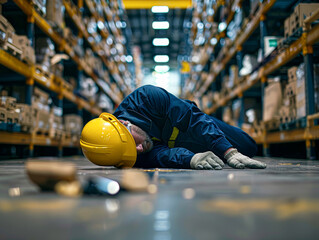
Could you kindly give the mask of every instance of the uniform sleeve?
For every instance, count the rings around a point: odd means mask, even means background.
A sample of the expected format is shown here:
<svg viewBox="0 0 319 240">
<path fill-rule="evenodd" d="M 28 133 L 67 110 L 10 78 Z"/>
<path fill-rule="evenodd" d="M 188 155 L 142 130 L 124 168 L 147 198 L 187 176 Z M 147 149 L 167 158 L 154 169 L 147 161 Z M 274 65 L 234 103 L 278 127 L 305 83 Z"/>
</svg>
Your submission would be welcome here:
<svg viewBox="0 0 319 240">
<path fill-rule="evenodd" d="M 145 168 L 173 168 L 190 169 L 190 163 L 191 159 L 194 155 L 194 153 L 184 148 L 170 148 L 160 143 L 154 145 L 153 149 L 148 153 L 139 155 L 135 164 L 134 167 Z"/>
</svg>

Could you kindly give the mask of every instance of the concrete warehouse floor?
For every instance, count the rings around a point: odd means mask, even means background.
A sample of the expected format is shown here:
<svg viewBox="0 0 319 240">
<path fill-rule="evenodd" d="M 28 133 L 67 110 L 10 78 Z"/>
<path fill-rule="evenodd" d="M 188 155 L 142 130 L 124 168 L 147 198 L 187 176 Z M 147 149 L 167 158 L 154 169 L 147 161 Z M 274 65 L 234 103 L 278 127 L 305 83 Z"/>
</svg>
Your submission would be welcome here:
<svg viewBox="0 0 319 240">
<path fill-rule="evenodd" d="M 260 239 L 318 239 L 319 233 L 319 161 L 264 158 L 255 158 L 267 162 L 268 166 L 266 170 L 237 170 L 227 167 L 220 171 L 177 170 L 169 169 L 154 169 L 145 171 L 150 178 L 151 183 L 157 184 L 158 190 L 156 194 L 123 191 L 115 196 L 84 196 L 75 198 L 62 196 L 52 192 L 42 192 L 33 184 L 29 181 L 24 169 L 25 160 L 16 160 L 0 161 L 0 239 L 60 239 L 136 239 L 141 240 L 210 239 Z M 84 178 L 90 175 L 97 175 L 119 180 L 124 170 L 96 166 L 81 157 L 63 158 L 77 165 L 79 178 Z"/>
</svg>

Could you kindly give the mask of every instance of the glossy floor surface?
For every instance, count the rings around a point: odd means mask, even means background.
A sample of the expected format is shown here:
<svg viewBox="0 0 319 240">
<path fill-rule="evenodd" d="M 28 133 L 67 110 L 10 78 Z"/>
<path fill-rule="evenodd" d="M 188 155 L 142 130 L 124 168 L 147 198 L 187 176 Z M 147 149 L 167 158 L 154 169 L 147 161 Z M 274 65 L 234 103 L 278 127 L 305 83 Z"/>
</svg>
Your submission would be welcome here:
<svg viewBox="0 0 319 240">
<path fill-rule="evenodd" d="M 150 183 L 157 185 L 157 193 L 121 191 L 117 196 L 104 196 L 84 195 L 80 197 L 70 197 L 62 196 L 53 192 L 42 192 L 27 178 L 24 165 L 26 160 L 16 160 L 0 161 L 0 239 L 104 239 L 172 240 L 205 239 L 234 239 L 238 240 L 263 239 L 318 239 L 319 233 L 319 161 L 294 160 L 288 159 L 256 158 L 267 163 L 268 167 L 263 170 L 237 170 L 226 167 L 220 171 L 157 169 L 143 171 L 149 178 Z M 116 180 L 120 180 L 124 170 L 100 167 L 90 163 L 82 157 L 69 157 L 62 160 L 76 163 L 78 178 L 84 180 L 89 176 L 101 176 Z M 53 160 L 47 158 L 42 160 Z"/>
</svg>

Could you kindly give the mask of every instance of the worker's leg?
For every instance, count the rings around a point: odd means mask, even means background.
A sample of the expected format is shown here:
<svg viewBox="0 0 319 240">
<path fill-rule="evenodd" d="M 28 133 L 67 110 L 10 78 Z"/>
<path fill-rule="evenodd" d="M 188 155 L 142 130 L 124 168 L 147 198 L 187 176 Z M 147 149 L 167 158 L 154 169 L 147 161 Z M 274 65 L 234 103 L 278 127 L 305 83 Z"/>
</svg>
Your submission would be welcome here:
<svg viewBox="0 0 319 240">
<path fill-rule="evenodd" d="M 257 152 L 257 145 L 255 141 L 245 132 L 241 130 L 242 129 L 230 125 L 215 118 L 214 119 L 215 121 L 217 126 L 223 131 L 226 137 L 233 146 L 238 149 L 238 151 L 245 155 L 249 157 L 253 157 Z"/>
</svg>

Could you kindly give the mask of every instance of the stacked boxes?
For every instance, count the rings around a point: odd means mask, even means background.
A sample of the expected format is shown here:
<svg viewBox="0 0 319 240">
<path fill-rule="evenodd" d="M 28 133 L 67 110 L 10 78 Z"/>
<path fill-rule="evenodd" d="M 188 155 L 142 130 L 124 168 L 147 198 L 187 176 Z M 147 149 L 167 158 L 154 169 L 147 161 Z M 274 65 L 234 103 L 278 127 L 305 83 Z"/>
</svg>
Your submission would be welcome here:
<svg viewBox="0 0 319 240">
<path fill-rule="evenodd" d="M 315 10 L 319 8 L 319 3 L 300 3 L 300 4 L 296 6 L 292 15 L 291 15 L 292 17 L 290 19 L 290 25 L 291 33 L 294 33 L 295 31 L 303 26 L 303 21 L 309 16 L 311 16 L 311 13 L 315 11 Z"/>
<path fill-rule="evenodd" d="M 5 124 L 6 122 L 6 130 L 11 131 L 20 131 L 19 118 L 19 114 L 15 111 L 16 103 L 16 98 L 6 96 L 2 96 L 0 99 L 0 107 L 2 110 L 2 114 L 4 114 L 4 117 L 2 117 L 4 121 Z M 4 119 L 5 117 L 5 121 Z"/>
<path fill-rule="evenodd" d="M 8 21 L 8 20 L 1 15 L 0 16 L 0 47 L 7 51 L 11 52 L 14 55 L 20 57 L 22 54 L 22 50 L 16 45 L 17 41 L 15 33 L 15 29 L 13 27 Z"/>
<path fill-rule="evenodd" d="M 83 124 L 82 119 L 80 116 L 73 114 L 67 115 L 63 117 L 63 112 L 62 108 L 49 106 L 51 101 L 49 95 L 45 92 L 38 88 L 34 88 L 34 92 L 32 100 L 32 105 L 21 103 L 16 103 L 16 98 L 7 96 L 0 96 L 0 130 L 6 131 L 32 133 L 45 135 L 53 139 L 60 140 L 64 137 L 72 137 L 72 141 L 78 141 L 81 133 Z"/>
<path fill-rule="evenodd" d="M 30 44 L 29 40 L 26 36 L 20 35 L 15 34 L 15 30 L 9 22 L 0 13 L 0 47 L 9 52 L 13 55 L 17 57 L 21 60 L 25 62 L 30 65 L 33 65 L 35 62 L 35 55 L 34 50 Z"/>
<path fill-rule="evenodd" d="M 232 88 L 236 86 L 239 82 L 238 67 L 237 65 L 231 65 L 229 71 L 229 84 L 231 87 Z"/>
<path fill-rule="evenodd" d="M 49 108 L 50 101 L 49 94 L 43 91 L 38 88 L 34 88 L 34 91 L 32 99 L 32 106 L 35 110 L 35 131 L 38 132 L 46 133 L 49 131 L 50 127 L 49 121 L 50 115 L 50 106 Z"/>
<path fill-rule="evenodd" d="M 42 72 L 42 74 L 49 78 L 51 77 L 51 58 L 54 56 L 55 52 L 55 48 L 52 42 L 49 38 L 37 38 L 36 41 L 36 50 L 35 48 L 36 55 L 37 69 L 36 71 Z"/>
<path fill-rule="evenodd" d="M 62 9 L 63 3 L 62 5 L 62 0 L 49 0 L 47 1 L 46 2 L 46 19 L 52 24 L 57 26 L 58 28 L 63 29 L 64 25 L 64 12 L 62 11 L 63 7 Z"/>
<path fill-rule="evenodd" d="M 61 108 L 57 107 L 53 107 L 50 109 L 49 126 L 50 124 L 49 131 L 49 135 L 51 138 L 58 139 L 58 140 L 62 138 L 64 129 L 63 122 L 62 114 L 63 110 Z"/>
<path fill-rule="evenodd" d="M 6 117 L 7 119 L 6 113 L 7 113 L 5 108 L 1 107 L 0 108 L 0 130 L 6 130 Z"/>
<path fill-rule="evenodd" d="M 66 135 L 67 137 L 71 137 L 72 140 L 78 140 L 81 134 L 82 129 L 83 125 L 83 121 L 81 117 L 78 115 L 73 114 L 69 114 L 64 116 L 64 123 Z"/>
<path fill-rule="evenodd" d="M 35 111 L 30 105 L 21 103 L 17 103 L 16 106 L 16 111 L 19 115 L 19 122 L 21 126 L 21 131 L 24 132 L 32 132 L 32 131 L 34 127 L 34 123 Z"/>
<path fill-rule="evenodd" d="M 264 96 L 263 117 L 263 121 L 265 122 L 270 121 L 277 118 L 279 115 L 279 110 L 281 106 L 282 100 L 282 90 L 281 86 L 280 79 L 276 79 L 275 81 L 271 82 L 270 81 L 268 85 L 265 89 Z"/>
<path fill-rule="evenodd" d="M 311 15 L 315 10 L 319 8 L 319 3 L 299 3 L 295 8 L 293 13 L 285 20 L 284 25 L 284 35 L 286 38 L 293 34 L 296 31 L 303 26 L 303 23 L 304 19 Z"/>
<path fill-rule="evenodd" d="M 16 36 L 14 38 L 16 43 L 22 51 L 21 60 L 25 62 L 30 65 L 34 65 L 36 61 L 35 60 L 35 52 L 33 48 L 30 44 L 30 43 L 29 39 L 25 36 L 14 35 Z"/>
<path fill-rule="evenodd" d="M 288 69 L 288 83 L 285 87 L 284 92 L 283 105 L 281 106 L 280 113 L 280 119 L 281 123 L 291 122 L 292 121 L 296 119 L 296 90 L 297 78 L 296 73 L 298 68 L 294 66 Z"/>
</svg>

